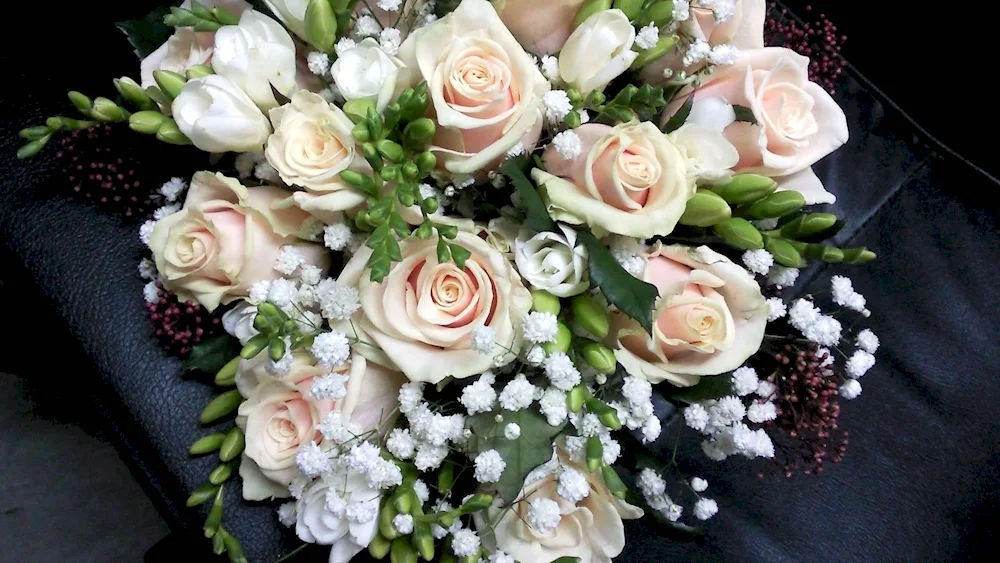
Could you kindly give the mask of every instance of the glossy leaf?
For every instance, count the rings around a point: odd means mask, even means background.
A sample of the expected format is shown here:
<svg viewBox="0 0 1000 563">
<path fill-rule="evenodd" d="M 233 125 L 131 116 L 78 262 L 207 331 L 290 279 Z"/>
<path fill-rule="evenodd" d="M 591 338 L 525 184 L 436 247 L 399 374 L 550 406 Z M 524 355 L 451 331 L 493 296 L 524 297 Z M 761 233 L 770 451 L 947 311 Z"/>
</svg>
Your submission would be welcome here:
<svg viewBox="0 0 1000 563">
<path fill-rule="evenodd" d="M 589 255 L 589 274 L 592 285 L 600 288 L 609 302 L 638 322 L 650 333 L 652 325 L 652 313 L 658 293 L 654 286 L 636 278 L 623 269 L 607 247 L 602 244 L 591 232 L 579 232 L 579 239 L 587 248 Z"/>
<path fill-rule="evenodd" d="M 552 456 L 552 440 L 564 426 L 551 426 L 540 413 L 532 409 L 525 409 L 516 412 L 502 411 L 503 423 L 495 422 L 495 413 L 489 412 L 470 417 L 475 452 L 481 452 L 490 449 L 496 449 L 507 464 L 498 482 L 490 485 L 508 503 L 514 501 L 520 493 L 526 476 L 535 468 L 549 461 Z M 504 437 L 504 427 L 510 423 L 517 423 L 521 429 L 520 438 L 510 441 Z"/>
</svg>

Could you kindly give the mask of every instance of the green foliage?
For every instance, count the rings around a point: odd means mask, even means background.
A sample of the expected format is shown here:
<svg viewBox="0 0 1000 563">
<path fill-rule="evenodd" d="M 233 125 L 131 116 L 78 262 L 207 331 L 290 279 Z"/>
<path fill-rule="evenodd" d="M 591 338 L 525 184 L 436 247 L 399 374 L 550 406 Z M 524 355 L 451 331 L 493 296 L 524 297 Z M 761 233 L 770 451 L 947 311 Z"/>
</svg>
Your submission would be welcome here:
<svg viewBox="0 0 1000 563">
<path fill-rule="evenodd" d="M 747 107 L 738 105 L 733 106 L 736 121 L 741 122 L 746 122 L 755 125 L 758 123 L 751 109 Z"/>
<path fill-rule="evenodd" d="M 171 11 L 171 6 L 159 6 L 142 19 L 125 21 L 116 23 L 115 26 L 124 33 L 127 39 L 132 46 L 137 57 L 142 60 L 166 42 L 174 31 L 170 26 L 164 23 L 164 19 Z"/>
<path fill-rule="evenodd" d="M 523 224 L 527 228 L 537 231 L 556 231 L 556 224 L 548 214 L 544 203 L 532 183 L 522 171 L 528 167 L 530 162 L 526 156 L 521 156 L 507 161 L 500 169 L 511 180 L 521 198 L 522 204 L 525 208 L 526 214 Z"/>
<path fill-rule="evenodd" d="M 597 112 L 597 120 L 612 123 L 628 122 L 635 118 L 644 121 L 654 120 L 666 103 L 663 87 L 656 87 L 646 84 L 639 86 L 630 84 L 621 89 L 616 96 L 606 103 L 594 103 L 590 95 L 584 103 L 587 108 Z"/>
<path fill-rule="evenodd" d="M 683 103 L 674 115 L 664 125 L 662 129 L 663 133 L 670 133 L 681 127 L 686 121 L 692 109 L 694 100 L 694 96 L 690 95 Z"/>
<path fill-rule="evenodd" d="M 587 248 L 589 256 L 589 264 L 588 271 L 592 286 L 600 288 L 609 302 L 638 322 L 650 333 L 652 325 L 652 312 L 658 293 L 654 286 L 636 278 L 624 270 L 611 253 L 592 233 L 584 231 L 579 233 L 579 239 Z"/>
<path fill-rule="evenodd" d="M 674 401 L 689 404 L 708 400 L 717 399 L 732 394 L 732 381 L 731 374 L 726 374 L 711 376 L 703 376 L 696 385 L 688 387 L 672 387 L 667 390 L 668 397 Z"/>
<path fill-rule="evenodd" d="M 235 25 L 240 20 L 236 15 L 220 7 L 214 7 L 210 8 L 194 0 L 188 9 L 177 7 L 169 7 L 169 14 L 163 15 L 161 21 L 165 26 L 174 27 L 192 27 L 195 31 L 204 32 L 216 31 L 224 25 Z"/>
<path fill-rule="evenodd" d="M 496 449 L 507 464 L 499 481 L 491 485 L 506 502 L 514 502 L 520 493 L 525 478 L 530 471 L 550 460 L 552 453 L 552 440 L 562 429 L 564 425 L 556 426 L 549 425 L 544 417 L 534 409 L 524 409 L 516 412 L 502 411 L 503 423 L 497 423 L 495 419 L 496 414 L 491 412 L 479 414 L 468 418 L 473 435 L 470 441 L 472 451 L 477 453 L 490 449 Z M 514 440 L 509 440 L 504 437 L 504 426 L 512 422 L 518 424 L 521 429 L 520 437 Z"/>
<path fill-rule="evenodd" d="M 225 366 L 229 361 L 238 356 L 242 346 L 237 339 L 227 334 L 223 334 L 204 341 L 193 346 L 190 355 L 182 364 L 184 372 L 198 371 L 208 374 L 215 374 Z"/>
</svg>

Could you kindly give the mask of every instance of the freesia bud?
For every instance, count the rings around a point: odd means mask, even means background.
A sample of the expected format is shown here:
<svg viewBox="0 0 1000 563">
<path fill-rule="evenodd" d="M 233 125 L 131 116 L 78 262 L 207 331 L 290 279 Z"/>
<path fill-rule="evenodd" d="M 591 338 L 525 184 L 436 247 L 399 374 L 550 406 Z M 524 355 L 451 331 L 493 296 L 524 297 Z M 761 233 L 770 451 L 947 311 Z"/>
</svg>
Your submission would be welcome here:
<svg viewBox="0 0 1000 563">
<path fill-rule="evenodd" d="M 600 373 L 609 374 L 616 372 L 617 363 L 613 351 L 597 342 L 587 342 L 582 349 L 584 359 L 588 364 Z"/>
<path fill-rule="evenodd" d="M 309 0 L 305 13 L 304 19 L 306 40 L 316 49 L 326 53 L 332 49 L 337 36 L 337 23 L 336 16 L 328 0 Z"/>
<path fill-rule="evenodd" d="M 712 187 L 712 190 L 729 203 L 740 205 L 754 202 L 773 193 L 777 187 L 777 182 L 769 177 L 749 173 L 734 175 L 732 179 L 725 184 Z"/>
<path fill-rule="evenodd" d="M 558 325 L 555 341 L 543 343 L 542 348 L 548 355 L 556 352 L 562 352 L 564 353 L 569 350 L 572 339 L 572 333 L 566 325 L 560 322 Z"/>
<path fill-rule="evenodd" d="M 609 320 L 607 308 L 602 306 L 594 300 L 594 298 L 588 295 L 579 295 L 574 297 L 571 302 L 571 309 L 573 317 L 577 324 L 591 334 L 599 338 L 604 338 L 609 333 Z"/>
<path fill-rule="evenodd" d="M 799 210 L 805 205 L 805 200 L 801 193 L 791 190 L 774 193 L 756 202 L 750 207 L 749 212 L 750 216 L 756 219 L 775 218 L 779 218 Z"/>
<path fill-rule="evenodd" d="M 214 74 L 216 73 L 211 67 L 201 64 L 196 64 L 187 70 L 185 74 L 187 79 L 191 80 Z"/>
<path fill-rule="evenodd" d="M 99 97 L 94 101 L 94 105 L 90 111 L 90 115 L 94 118 L 100 121 L 111 122 L 116 122 L 125 120 L 128 116 L 128 112 L 109 99 L 103 97 Z"/>
<path fill-rule="evenodd" d="M 662 0 L 647 8 L 644 14 L 643 13 L 639 20 L 640 27 L 644 27 L 652 23 L 658 27 L 662 28 L 673 20 L 673 16 L 674 4 L 673 0 Z"/>
<path fill-rule="evenodd" d="M 636 33 L 628 18 L 619 10 L 608 10 L 608 0 L 590 0 L 578 14 L 577 19 L 580 23 L 567 40 L 559 55 L 559 76 L 568 84 L 582 93 L 603 89 L 609 82 L 626 71 L 638 55 L 632 49 Z"/>
<path fill-rule="evenodd" d="M 168 96 L 171 100 L 177 97 L 180 93 L 187 80 L 183 75 L 175 72 L 163 70 L 158 70 L 153 72 L 154 79 L 162 92 Z"/>
<path fill-rule="evenodd" d="M 644 0 L 614 0 L 613 7 L 622 11 L 630 21 L 637 18 L 642 10 Z"/>
<path fill-rule="evenodd" d="M 372 539 L 368 546 L 369 553 L 374 559 L 379 560 L 384 559 L 386 555 L 388 555 L 390 550 L 391 542 L 379 533 L 376 532 L 375 536 Z"/>
<path fill-rule="evenodd" d="M 760 249 L 764 247 L 762 235 L 754 226 L 744 219 L 734 217 L 714 225 L 713 230 L 730 246 L 743 250 Z"/>
<path fill-rule="evenodd" d="M 585 22 L 589 17 L 599 12 L 605 11 L 610 9 L 612 4 L 612 0 L 588 0 L 576 15 L 575 22 L 576 26 L 578 26 Z"/>
<path fill-rule="evenodd" d="M 719 195 L 709 190 L 699 190 L 692 198 L 687 201 L 685 211 L 677 223 L 682 225 L 702 227 L 708 227 L 729 219 L 732 213 L 730 205 Z"/>
<path fill-rule="evenodd" d="M 119 93 L 127 100 L 138 107 L 142 110 L 147 110 L 155 108 L 155 103 L 141 86 L 132 79 L 128 77 L 124 77 L 114 80 L 114 84 Z"/>
<path fill-rule="evenodd" d="M 544 290 L 538 289 L 531 290 L 532 302 L 532 310 L 540 312 L 550 313 L 557 316 L 561 310 L 561 306 L 559 298 Z"/>
<path fill-rule="evenodd" d="M 800 254 L 793 245 L 786 240 L 778 237 L 768 237 L 765 243 L 765 248 L 774 258 L 775 262 L 786 267 L 798 268 L 804 266 L 804 261 Z"/>
<path fill-rule="evenodd" d="M 674 35 L 666 35 L 658 38 L 656 45 L 648 49 L 641 51 L 629 67 L 633 70 L 637 70 L 650 63 L 666 55 L 674 46 L 678 40 L 678 36 Z"/>
</svg>

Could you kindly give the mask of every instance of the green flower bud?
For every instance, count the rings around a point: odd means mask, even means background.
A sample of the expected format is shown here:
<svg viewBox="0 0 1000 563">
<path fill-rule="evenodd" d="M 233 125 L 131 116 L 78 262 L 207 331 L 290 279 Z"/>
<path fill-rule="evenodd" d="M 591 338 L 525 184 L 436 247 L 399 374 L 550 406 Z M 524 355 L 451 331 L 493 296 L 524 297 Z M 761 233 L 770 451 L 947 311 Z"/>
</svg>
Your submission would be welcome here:
<svg viewBox="0 0 1000 563">
<path fill-rule="evenodd" d="M 575 110 L 568 112 L 564 119 L 563 123 L 565 127 L 570 129 L 574 129 L 578 127 L 582 124 L 582 120 L 581 116 L 579 112 Z"/>
<path fill-rule="evenodd" d="M 437 210 L 438 206 L 438 202 L 436 198 L 432 197 L 428 197 L 421 201 L 421 208 L 423 212 L 429 214 L 433 214 Z"/>
<path fill-rule="evenodd" d="M 597 303 L 593 297 L 585 294 L 581 294 L 572 298 L 571 303 L 571 309 L 575 322 L 581 327 L 591 334 L 599 338 L 604 338 L 609 333 L 609 318 L 607 308 Z"/>
<path fill-rule="evenodd" d="M 658 27 L 662 28 L 673 20 L 673 16 L 674 4 L 673 0 L 665 0 L 656 3 L 648 8 L 639 20 L 640 27 L 645 27 L 650 23 L 654 23 Z"/>
<path fill-rule="evenodd" d="M 451 261 L 451 251 L 449 246 L 443 238 L 439 238 L 436 249 L 437 253 L 437 259 L 440 264 L 444 264 Z"/>
<path fill-rule="evenodd" d="M 823 261 L 829 263 L 839 263 L 844 261 L 844 254 L 842 250 L 838 248 L 830 246 L 825 246 L 823 253 L 818 257 Z"/>
<path fill-rule="evenodd" d="M 347 101 L 343 106 L 343 110 L 354 123 L 361 125 L 365 121 L 369 109 L 373 109 L 376 107 L 375 102 L 367 98 L 360 98 Z M 355 127 L 355 137 L 356 135 L 357 127 Z"/>
<path fill-rule="evenodd" d="M 560 352 L 564 353 L 568 351 L 570 347 L 572 339 L 572 334 L 568 327 L 563 323 L 558 323 L 556 338 L 555 341 L 543 343 L 542 347 L 546 354 L 551 354 L 556 352 Z"/>
<path fill-rule="evenodd" d="M 169 26 L 184 27 L 192 27 L 201 19 L 190 10 L 177 7 L 172 7 L 169 15 L 164 18 L 164 23 Z"/>
<path fill-rule="evenodd" d="M 259 334 L 250 339 L 241 350 L 240 357 L 244 359 L 251 359 L 261 352 L 267 345 L 269 339 L 267 335 Z"/>
<path fill-rule="evenodd" d="M 567 395 L 567 407 L 570 412 L 577 413 L 581 410 L 586 400 L 590 397 L 590 393 L 585 386 L 581 384 L 573 388 Z"/>
<path fill-rule="evenodd" d="M 586 442 L 586 463 L 588 470 L 592 472 L 597 470 L 604 464 L 603 459 L 603 446 L 598 436 L 590 436 Z"/>
<path fill-rule="evenodd" d="M 223 25 L 219 23 L 211 20 L 206 19 L 202 19 L 197 21 L 193 27 L 195 31 L 200 32 L 214 32 L 219 30 Z"/>
<path fill-rule="evenodd" d="M 150 110 L 136 112 L 129 117 L 129 127 L 134 131 L 145 134 L 156 134 L 160 127 L 168 118 L 158 111 Z"/>
<path fill-rule="evenodd" d="M 786 240 L 778 237 L 767 237 L 765 244 L 765 249 L 773 255 L 775 262 L 783 266 L 795 268 L 801 268 L 805 263 L 802 257 L 792 244 Z"/>
<path fill-rule="evenodd" d="M 613 467 L 606 464 L 602 469 L 602 476 L 609 491 L 616 497 L 620 499 L 624 499 L 628 490 L 623 482 Z"/>
<path fill-rule="evenodd" d="M 337 22 L 335 13 L 328 0 L 309 0 L 305 13 L 304 23 L 305 27 L 305 39 L 316 49 L 323 52 L 328 52 L 332 49 L 337 37 Z"/>
<path fill-rule="evenodd" d="M 226 550 L 228 554 L 230 563 L 249 563 L 243 552 L 240 542 L 233 536 L 220 526 L 219 533 L 222 536 Z"/>
<path fill-rule="evenodd" d="M 196 0 L 193 0 L 190 5 L 189 10 L 196 16 L 200 19 L 213 19 L 209 8 L 205 5 L 201 3 Z"/>
<path fill-rule="evenodd" d="M 392 541 L 390 555 L 390 559 L 391 563 L 416 563 L 418 556 L 409 539 L 402 537 L 398 537 Z"/>
<path fill-rule="evenodd" d="M 858 247 L 860 248 L 844 249 L 842 252 L 844 256 L 844 263 L 851 264 L 862 264 L 870 262 L 878 256 L 873 252 L 864 247 Z"/>
<path fill-rule="evenodd" d="M 376 142 L 376 147 L 379 153 L 387 160 L 391 162 L 398 163 L 402 161 L 404 157 L 404 152 L 402 147 L 397 143 L 388 139 L 384 139 Z"/>
<path fill-rule="evenodd" d="M 393 520 L 398 513 L 391 502 L 384 502 L 380 511 L 378 527 L 380 534 L 390 541 L 400 536 L 398 532 L 393 524 Z"/>
<path fill-rule="evenodd" d="M 214 69 L 209 66 L 201 64 L 193 65 L 193 66 L 186 71 L 185 75 L 188 80 L 192 80 L 215 74 Z"/>
<path fill-rule="evenodd" d="M 238 427 L 234 427 L 227 434 L 220 447 L 219 454 L 220 460 L 224 462 L 228 462 L 234 459 L 243 452 L 245 445 L 245 438 L 242 430 Z"/>
<path fill-rule="evenodd" d="M 749 215 L 755 219 L 776 218 L 782 217 L 799 210 L 805 205 L 804 197 L 798 192 L 791 190 L 774 193 L 752 204 L 749 210 Z"/>
<path fill-rule="evenodd" d="M 49 134 L 27 143 L 18 149 L 16 155 L 19 160 L 22 160 L 36 156 L 51 138 L 52 134 L 50 132 Z"/>
<path fill-rule="evenodd" d="M 638 55 L 630 65 L 630 69 L 635 70 L 640 69 L 648 64 L 661 58 L 671 51 L 678 40 L 678 35 L 667 35 L 658 37 L 657 44 L 649 49 L 642 50 L 638 50 Z M 636 45 L 632 49 L 637 50 Z"/>
<path fill-rule="evenodd" d="M 607 374 L 611 374 L 615 372 L 617 364 L 613 351 L 599 343 L 591 341 L 584 345 L 582 349 L 583 356 L 588 365 L 592 367 L 600 373 Z"/>
<path fill-rule="evenodd" d="M 426 561 L 430 561 L 434 559 L 435 551 L 434 539 L 431 533 L 430 524 L 419 522 L 415 524 L 411 540 L 420 557 Z"/>
<path fill-rule="evenodd" d="M 399 178 L 400 172 L 400 167 L 397 165 L 390 165 L 384 167 L 381 173 L 383 179 L 388 182 L 395 182 Z"/>
<path fill-rule="evenodd" d="M 153 72 L 154 79 L 162 92 L 172 100 L 178 96 L 187 80 L 184 76 L 175 72 L 162 70 L 158 70 Z"/>
<path fill-rule="evenodd" d="M 487 509 L 493 501 L 493 496 L 485 493 L 476 493 L 460 507 L 460 511 L 464 514 L 471 513 Z"/>
<path fill-rule="evenodd" d="M 194 442 L 189 449 L 190 455 L 202 455 L 216 451 L 221 447 L 222 443 L 226 436 L 226 434 L 220 432 L 207 435 Z"/>
<path fill-rule="evenodd" d="M 171 118 L 167 118 L 157 131 L 156 134 L 157 139 L 170 144 L 179 145 L 184 145 L 191 144 L 191 141 L 182 133 L 180 131 L 175 121 Z"/>
<path fill-rule="evenodd" d="M 601 91 L 595 90 L 590 92 L 587 96 L 585 100 L 584 105 L 591 107 L 599 106 L 604 104 L 606 100 L 606 96 Z"/>
<path fill-rule="evenodd" d="M 239 22 L 239 17 L 225 9 L 216 6 L 211 9 L 211 16 L 224 25 L 237 25 Z"/>
<path fill-rule="evenodd" d="M 243 400 L 238 390 L 234 389 L 222 393 L 216 396 L 205 408 L 200 415 L 199 419 L 202 424 L 208 424 L 220 419 L 234 412 Z"/>
<path fill-rule="evenodd" d="M 578 27 L 591 16 L 599 12 L 607 10 L 611 8 L 611 0 L 588 0 L 580 9 L 576 16 L 575 20 L 574 27 Z"/>
<path fill-rule="evenodd" d="M 128 116 L 128 112 L 109 99 L 102 97 L 98 97 L 95 101 L 90 113 L 92 117 L 100 121 L 109 122 L 117 122 L 125 120 Z"/>
<path fill-rule="evenodd" d="M 352 135 L 354 139 L 360 142 L 365 143 L 371 141 L 371 137 L 368 129 L 366 123 L 360 122 L 353 127 L 352 131 Z"/>
<path fill-rule="evenodd" d="M 569 100 L 574 107 L 578 106 L 583 101 L 583 97 L 581 93 L 575 89 L 571 88 L 565 91 Z"/>
<path fill-rule="evenodd" d="M 449 511 L 451 512 L 440 513 L 437 518 L 438 524 L 446 528 L 450 528 L 454 522 L 456 517 L 457 511 Z"/>
<path fill-rule="evenodd" d="M 708 227 L 729 219 L 732 213 L 730 205 L 720 196 L 709 190 L 699 190 L 687 203 L 684 213 L 677 222 L 682 225 L 702 227 Z"/>
<path fill-rule="evenodd" d="M 755 174 L 736 174 L 728 183 L 710 188 L 728 203 L 742 205 L 754 202 L 773 193 L 777 187 L 777 182 L 771 178 Z"/>
<path fill-rule="evenodd" d="M 762 235 L 754 226 L 744 219 L 734 217 L 717 224 L 713 226 L 714 232 L 724 239 L 725 243 L 735 248 L 743 250 L 760 249 L 764 247 Z"/>
<path fill-rule="evenodd" d="M 379 533 L 376 533 L 375 537 L 370 541 L 368 548 L 369 553 L 374 559 L 379 560 L 384 559 L 390 550 L 391 542 Z"/>
<path fill-rule="evenodd" d="M 226 481 L 232 476 L 233 468 L 231 464 L 226 463 L 218 466 L 209 474 L 209 482 L 214 485 L 220 485 Z"/>
<path fill-rule="evenodd" d="M 403 487 L 397 487 L 397 488 L 390 499 L 398 513 L 405 514 L 409 514 L 413 508 L 411 489 Z"/>
<path fill-rule="evenodd" d="M 206 538 L 211 538 L 217 533 L 220 527 L 223 514 L 223 487 L 220 486 L 217 491 L 211 508 L 204 525 L 204 534 Z"/>
<path fill-rule="evenodd" d="M 46 124 L 41 126 L 33 126 L 22 129 L 19 133 L 19 136 L 30 141 L 37 140 L 51 133 L 52 131 Z"/>
<path fill-rule="evenodd" d="M 89 97 L 77 91 L 71 91 L 67 94 L 70 100 L 78 110 L 84 114 L 89 116 L 89 113 L 93 107 L 93 104 Z"/>
<path fill-rule="evenodd" d="M 172 99 L 165 94 L 156 86 L 150 86 L 145 89 L 146 94 L 156 103 L 169 108 L 172 104 Z"/>
<path fill-rule="evenodd" d="M 230 386 L 234 384 L 238 366 L 241 359 L 238 355 L 225 364 L 217 373 L 214 379 L 215 384 L 221 386 Z"/>
<path fill-rule="evenodd" d="M 412 141 L 423 142 L 429 141 L 434 135 L 436 131 L 436 127 L 432 119 L 422 117 L 413 121 L 406 126 L 404 130 L 404 136 Z"/>
<path fill-rule="evenodd" d="M 429 237 L 433 235 L 433 225 L 429 222 L 424 222 L 416 229 L 415 234 L 419 239 L 424 240 L 428 239 Z"/>
<path fill-rule="evenodd" d="M 629 20 L 635 20 L 639 15 L 641 13 L 644 0 L 614 0 L 613 7 L 622 11 L 627 16 Z"/>
<path fill-rule="evenodd" d="M 196 488 L 188 498 L 186 502 L 186 507 L 192 507 L 197 506 L 215 498 L 220 487 L 209 484 Z"/>
<path fill-rule="evenodd" d="M 150 110 L 156 107 L 153 101 L 142 87 L 132 79 L 128 77 L 122 77 L 113 81 L 116 88 L 121 95 L 131 103 L 135 105 L 141 110 Z"/>
<path fill-rule="evenodd" d="M 837 216 L 827 213 L 806 213 L 799 216 L 784 225 L 780 229 L 781 235 L 786 238 L 800 239 L 821 233 L 831 228 L 837 223 Z"/>
<path fill-rule="evenodd" d="M 362 143 L 362 153 L 373 169 L 380 172 L 383 167 L 383 161 L 374 144 L 370 142 Z M 369 126 L 369 134 L 371 134 L 371 129 Z"/>
<path fill-rule="evenodd" d="M 268 350 L 270 358 L 275 362 L 279 362 L 286 352 L 286 346 L 284 340 L 280 338 L 275 338 L 270 341 Z"/>
<path fill-rule="evenodd" d="M 420 174 L 419 167 L 413 161 L 409 161 L 403 164 L 402 170 L 404 178 L 413 181 L 417 180 Z"/>
<path fill-rule="evenodd" d="M 436 156 L 428 150 L 417 155 L 414 161 L 417 165 L 421 172 L 427 172 L 435 168 L 436 164 Z"/>
<path fill-rule="evenodd" d="M 546 312 L 555 315 L 559 314 L 561 308 L 560 299 L 547 291 L 540 289 L 531 290 L 532 302 L 532 310 L 540 312 Z"/>
</svg>

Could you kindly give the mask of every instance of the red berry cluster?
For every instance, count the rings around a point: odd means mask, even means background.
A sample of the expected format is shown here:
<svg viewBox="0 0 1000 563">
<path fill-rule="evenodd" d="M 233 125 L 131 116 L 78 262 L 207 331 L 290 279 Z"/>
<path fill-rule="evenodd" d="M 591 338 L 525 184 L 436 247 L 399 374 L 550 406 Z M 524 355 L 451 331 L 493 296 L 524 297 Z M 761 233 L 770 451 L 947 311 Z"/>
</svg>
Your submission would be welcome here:
<svg viewBox="0 0 1000 563">
<path fill-rule="evenodd" d="M 766 379 L 776 386 L 774 400 L 777 413 L 776 419 L 763 424 L 775 445 L 775 462 L 780 472 L 788 478 L 800 471 L 805 474 L 822 474 L 825 460 L 840 463 L 848 446 L 848 432 L 839 430 L 838 423 L 840 412 L 838 382 L 843 380 L 842 375 L 833 371 L 833 365 L 821 367 L 828 358 L 827 353 L 817 353 L 817 347 L 813 342 L 806 345 L 786 345 L 774 354 L 771 372 Z"/>
<path fill-rule="evenodd" d="M 128 216 L 148 217 L 156 207 L 162 205 L 161 198 L 155 191 L 160 185 L 150 179 L 149 168 L 135 156 L 134 144 L 140 136 L 127 129 L 115 128 L 108 124 L 99 124 L 86 129 L 74 131 L 61 139 L 59 149 L 56 155 L 62 166 L 62 171 L 72 190 L 84 199 Z"/>
<path fill-rule="evenodd" d="M 176 295 L 163 289 L 161 282 L 156 282 L 159 300 L 155 303 L 145 303 L 157 338 L 168 353 L 185 358 L 190 352 L 192 347 L 205 339 L 218 333 L 221 328 L 221 320 L 211 314 L 201 305 L 190 301 L 180 302 Z"/>
<path fill-rule="evenodd" d="M 822 13 L 817 17 L 813 14 L 811 6 L 806 6 L 805 22 L 801 22 L 785 8 L 778 9 L 774 2 L 768 2 L 768 12 L 769 16 L 766 20 L 764 32 L 765 44 L 770 45 L 784 46 L 810 58 L 809 73 L 811 79 L 819 84 L 832 94 L 836 88 L 836 82 L 847 62 L 840 56 L 841 46 L 848 38 L 844 35 L 838 35 L 836 26 Z"/>
</svg>

